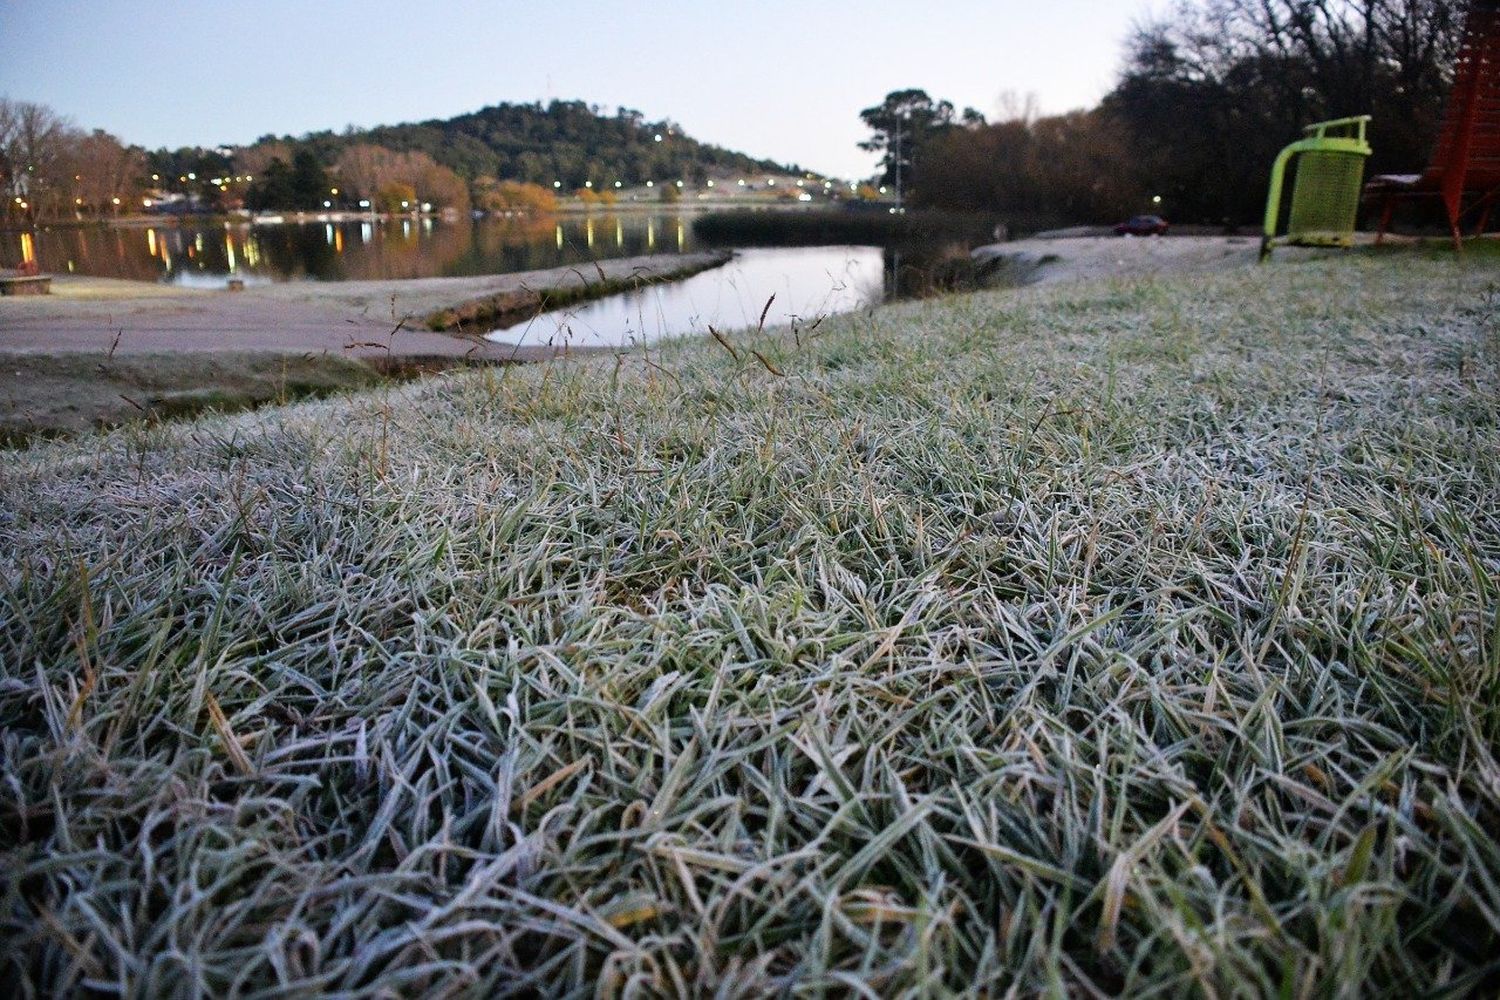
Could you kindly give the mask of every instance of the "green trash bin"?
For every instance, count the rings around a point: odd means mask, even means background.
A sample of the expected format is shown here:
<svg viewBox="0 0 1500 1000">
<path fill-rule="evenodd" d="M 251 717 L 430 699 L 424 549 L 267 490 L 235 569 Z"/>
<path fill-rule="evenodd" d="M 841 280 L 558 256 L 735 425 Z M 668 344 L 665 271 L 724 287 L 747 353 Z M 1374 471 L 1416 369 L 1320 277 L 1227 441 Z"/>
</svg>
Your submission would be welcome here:
<svg viewBox="0 0 1500 1000">
<path fill-rule="evenodd" d="M 1372 151 L 1366 139 L 1366 127 L 1371 117 L 1366 115 L 1317 123 L 1306 128 L 1307 137 L 1284 148 L 1273 164 L 1260 258 L 1264 260 L 1276 242 L 1286 170 L 1295 157 L 1296 167 L 1287 232 L 1281 241 L 1291 245 L 1351 247 L 1361 194 L 1364 163 Z"/>
</svg>

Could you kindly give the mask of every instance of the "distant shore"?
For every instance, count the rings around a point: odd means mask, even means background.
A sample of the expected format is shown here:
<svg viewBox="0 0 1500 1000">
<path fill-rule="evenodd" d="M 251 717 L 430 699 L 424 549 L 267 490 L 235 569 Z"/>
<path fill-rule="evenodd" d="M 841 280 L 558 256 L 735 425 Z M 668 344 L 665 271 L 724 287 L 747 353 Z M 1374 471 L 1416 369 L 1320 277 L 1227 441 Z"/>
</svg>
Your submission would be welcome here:
<svg viewBox="0 0 1500 1000">
<path fill-rule="evenodd" d="M 35 229 L 106 227 L 134 228 L 153 227 L 170 228 L 185 224 L 201 225 L 206 222 L 218 224 L 258 225 L 408 221 L 432 220 L 451 223 L 469 219 L 468 213 L 379 213 L 366 210 L 335 210 L 269 211 L 249 214 L 232 213 L 134 214 L 110 218 L 70 219 L 46 219 L 24 226 L 0 225 L 0 232 L 23 232 Z M 704 199 L 685 197 L 676 203 L 653 200 L 622 200 L 610 205 L 587 205 L 574 199 L 560 199 L 555 209 L 543 211 L 505 210 L 487 212 L 479 218 L 496 218 L 565 215 L 658 214 L 663 213 L 693 214 L 737 210 L 747 211 L 806 212 L 840 210 L 848 203 L 827 201 L 804 203 L 752 196 L 714 197 Z"/>
</svg>

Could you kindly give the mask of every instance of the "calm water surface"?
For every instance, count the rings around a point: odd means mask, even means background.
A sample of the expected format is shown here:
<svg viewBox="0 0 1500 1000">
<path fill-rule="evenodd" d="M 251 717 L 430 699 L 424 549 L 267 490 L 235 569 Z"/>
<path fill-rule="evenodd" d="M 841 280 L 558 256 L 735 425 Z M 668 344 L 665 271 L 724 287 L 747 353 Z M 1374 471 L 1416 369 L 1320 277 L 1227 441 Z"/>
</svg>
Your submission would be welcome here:
<svg viewBox="0 0 1500 1000">
<path fill-rule="evenodd" d="M 663 338 L 707 333 L 709 325 L 722 332 L 756 327 L 764 311 L 766 326 L 796 323 L 807 326 L 821 317 L 876 304 L 884 298 L 886 279 L 885 255 L 880 247 L 843 246 L 741 250 L 730 263 L 675 283 L 656 285 L 545 314 L 488 335 L 488 339 L 505 344 L 542 344 L 577 347 L 630 346 Z"/>
<path fill-rule="evenodd" d="M 220 288 L 232 276 L 249 284 L 309 280 L 328 281 L 481 275 L 540 269 L 641 254 L 694 252 L 702 247 L 693 239 L 691 217 L 678 214 L 616 214 L 494 217 L 477 220 L 402 219 L 363 221 L 256 224 L 241 222 L 148 226 L 43 228 L 30 233 L 0 232 L 0 261 L 35 256 L 44 271 Z"/>
<path fill-rule="evenodd" d="M 35 257 L 44 272 L 123 278 L 220 289 L 231 277 L 250 283 L 484 275 L 544 269 L 636 255 L 686 253 L 719 248 L 693 236 L 692 213 L 600 213 L 585 215 L 491 217 L 479 220 L 400 219 L 257 224 L 238 222 L 44 228 L 27 233 L 0 232 L 0 262 Z M 524 324 L 489 335 L 498 342 L 620 346 L 707 331 L 710 324 L 723 332 L 756 326 L 769 300 L 766 324 L 813 323 L 817 317 L 860 308 L 893 297 L 922 293 L 910 279 L 923 271 L 906 248 L 865 246 L 746 248 L 729 264 L 678 283 L 657 286 L 536 317 Z"/>
</svg>

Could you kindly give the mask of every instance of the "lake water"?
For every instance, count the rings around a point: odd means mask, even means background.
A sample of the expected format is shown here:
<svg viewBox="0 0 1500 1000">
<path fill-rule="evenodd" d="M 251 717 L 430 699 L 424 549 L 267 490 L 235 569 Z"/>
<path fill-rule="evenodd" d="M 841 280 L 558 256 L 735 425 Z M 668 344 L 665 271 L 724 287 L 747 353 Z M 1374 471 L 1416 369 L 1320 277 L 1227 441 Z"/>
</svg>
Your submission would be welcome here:
<svg viewBox="0 0 1500 1000">
<path fill-rule="evenodd" d="M 734 248 L 695 236 L 692 212 L 662 211 L 491 217 L 478 220 L 403 219 L 266 223 L 163 220 L 160 225 L 45 227 L 26 233 L 0 231 L 0 265 L 35 258 L 44 272 L 121 278 L 221 289 L 230 277 L 247 283 L 471 276 L 545 269 L 613 258 Z M 754 327 L 769 300 L 766 324 L 811 323 L 819 316 L 856 309 L 885 299 L 923 293 L 922 249 L 866 246 L 779 246 L 773 234 L 770 248 L 741 249 L 733 262 L 680 283 L 658 286 L 534 318 L 524 325 L 492 334 L 499 342 L 618 346 L 706 331 L 709 325 L 724 331 Z M 937 241 L 935 257 L 966 247 Z"/>
<path fill-rule="evenodd" d="M 44 272 L 70 273 L 219 288 L 232 276 L 250 284 L 306 280 L 330 281 L 479 275 L 541 269 L 633 255 L 692 252 L 702 247 L 693 237 L 691 215 L 672 213 L 621 213 L 611 214 L 491 217 L 479 220 L 404 219 L 270 224 L 229 223 L 106 227 L 44 227 L 30 233 L 0 232 L 0 263 L 35 256 Z"/>
<path fill-rule="evenodd" d="M 579 347 L 624 347 L 670 337 L 708 333 L 708 327 L 728 331 L 757 327 L 764 312 L 766 326 L 793 324 L 809 326 L 822 317 L 880 303 L 885 296 L 886 272 L 884 251 L 878 247 L 845 246 L 740 250 L 732 261 L 679 282 L 657 285 L 539 315 L 527 321 L 487 335 L 498 343 Z"/>
</svg>

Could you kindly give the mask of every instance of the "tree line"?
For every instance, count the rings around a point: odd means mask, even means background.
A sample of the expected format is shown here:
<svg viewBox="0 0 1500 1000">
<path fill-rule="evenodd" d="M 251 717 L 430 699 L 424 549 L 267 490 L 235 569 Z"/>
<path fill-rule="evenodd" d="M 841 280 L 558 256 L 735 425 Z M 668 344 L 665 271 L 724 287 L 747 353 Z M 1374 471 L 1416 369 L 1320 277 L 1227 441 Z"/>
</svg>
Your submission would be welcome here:
<svg viewBox="0 0 1500 1000">
<path fill-rule="evenodd" d="M 44 105 L 0 98 L 0 192 L 4 198 L 0 220 L 27 223 L 42 219 L 109 217 L 139 210 L 146 185 L 144 152 L 101 130 L 86 131 L 76 127 Z"/>
<path fill-rule="evenodd" d="M 548 201 L 537 189 L 588 192 L 593 198 L 608 199 L 607 190 L 617 182 L 633 187 L 646 181 L 691 180 L 700 183 L 716 172 L 785 172 L 799 170 L 694 140 L 672 121 L 647 121 L 640 112 L 623 108 L 610 115 L 580 101 L 554 101 L 546 105 L 502 103 L 453 118 L 340 132 L 322 131 L 297 138 L 266 136 L 247 148 L 236 160 L 263 167 L 276 157 L 295 175 L 295 160 L 301 156 L 306 176 L 312 163 L 326 166 L 366 199 L 388 205 L 407 199 L 381 194 L 396 184 L 423 202 L 466 209 L 473 203 L 488 208 L 531 206 Z M 251 208 L 269 199 L 263 184 L 249 193 Z M 312 197 L 310 205 L 286 203 L 279 207 L 317 207 L 321 199 Z M 517 184 L 529 185 L 521 196 Z"/>
<path fill-rule="evenodd" d="M 1043 117 L 1017 101 L 993 123 L 917 91 L 897 91 L 861 115 L 875 134 L 866 147 L 881 151 L 883 179 L 893 184 L 898 168 L 913 205 L 997 213 L 1021 228 L 1112 220 L 1157 206 L 1174 221 L 1220 225 L 1252 224 L 1263 212 L 1270 163 L 1279 149 L 1300 136 L 1303 125 L 1334 118 L 1371 113 L 1372 172 L 1420 172 L 1432 151 L 1453 69 L 1466 5 L 1460 0 L 1209 0 L 1178 3 L 1167 15 L 1137 26 L 1127 43 L 1124 66 L 1115 86 L 1096 108 Z M 895 138 L 898 123 L 904 131 L 898 157 Z"/>
<path fill-rule="evenodd" d="M 586 201 L 610 201 L 615 182 L 633 186 L 649 180 L 702 182 L 714 174 L 801 171 L 695 140 L 670 120 L 648 121 L 640 112 L 623 108 L 609 114 L 578 101 L 496 105 L 453 118 L 359 130 L 317 132 L 297 137 L 268 135 L 245 147 L 191 147 L 148 151 L 97 130 L 86 133 L 44 105 L 0 99 L 0 188 L 6 195 L 0 221 L 27 224 L 42 219 L 90 218 L 140 210 L 153 192 L 174 210 L 216 212 L 234 209 L 311 210 L 355 207 L 362 201 L 386 211 L 408 211 L 420 205 L 465 212 L 468 208 L 545 210 L 556 205 L 557 192 L 575 192 Z"/>
</svg>

